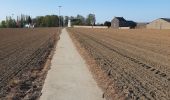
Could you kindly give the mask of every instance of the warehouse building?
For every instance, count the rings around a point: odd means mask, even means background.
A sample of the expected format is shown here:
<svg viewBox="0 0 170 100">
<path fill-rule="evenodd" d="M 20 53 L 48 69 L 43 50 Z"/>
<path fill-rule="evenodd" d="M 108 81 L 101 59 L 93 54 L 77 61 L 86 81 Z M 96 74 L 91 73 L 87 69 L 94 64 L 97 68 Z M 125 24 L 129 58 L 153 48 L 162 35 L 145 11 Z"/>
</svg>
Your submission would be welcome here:
<svg viewBox="0 0 170 100">
<path fill-rule="evenodd" d="M 111 24 L 111 28 L 120 29 L 126 29 L 135 28 L 136 27 L 136 23 L 133 21 L 128 21 L 126 20 L 122 17 L 116 17 L 112 20 Z"/>
<path fill-rule="evenodd" d="M 150 23 L 144 22 L 139 22 L 137 23 L 135 28 L 138 29 L 146 29 L 147 25 L 148 24 Z"/>
<path fill-rule="evenodd" d="M 162 18 L 155 20 L 147 25 L 147 29 L 170 29 L 170 18 Z"/>
</svg>

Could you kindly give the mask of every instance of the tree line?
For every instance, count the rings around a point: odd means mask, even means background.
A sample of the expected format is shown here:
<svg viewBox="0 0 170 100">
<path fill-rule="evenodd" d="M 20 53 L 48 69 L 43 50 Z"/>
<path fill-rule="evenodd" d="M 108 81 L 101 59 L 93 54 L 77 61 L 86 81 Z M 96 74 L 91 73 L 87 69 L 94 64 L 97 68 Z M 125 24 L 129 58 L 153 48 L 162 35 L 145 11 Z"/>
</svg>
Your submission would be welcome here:
<svg viewBox="0 0 170 100">
<path fill-rule="evenodd" d="M 34 27 L 57 27 L 62 26 L 64 27 L 68 25 L 68 21 L 71 20 L 71 24 L 74 25 L 85 25 L 92 26 L 99 25 L 103 26 L 103 25 L 107 26 L 112 24 L 111 23 L 107 21 L 103 24 L 96 24 L 96 18 L 95 14 L 89 14 L 85 17 L 81 15 L 78 14 L 77 16 L 66 16 L 50 15 L 42 16 L 38 16 L 35 18 L 31 18 L 31 16 L 22 14 L 19 16 L 17 16 L 17 19 L 13 19 L 11 16 L 7 16 L 6 19 L 6 20 L 1 21 L 0 24 L 0 28 L 24 28 L 26 24 L 27 25 L 34 25 Z"/>
</svg>

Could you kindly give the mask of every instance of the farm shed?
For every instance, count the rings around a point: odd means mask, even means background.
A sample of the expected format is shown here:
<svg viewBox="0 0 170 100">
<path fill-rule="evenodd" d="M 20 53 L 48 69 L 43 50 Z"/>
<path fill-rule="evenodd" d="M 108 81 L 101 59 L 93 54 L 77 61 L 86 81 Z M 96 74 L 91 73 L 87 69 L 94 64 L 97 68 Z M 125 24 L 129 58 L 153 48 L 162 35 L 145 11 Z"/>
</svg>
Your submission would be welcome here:
<svg viewBox="0 0 170 100">
<path fill-rule="evenodd" d="M 147 29 L 170 29 L 170 18 L 161 18 L 157 19 L 147 25 Z"/>
<path fill-rule="evenodd" d="M 115 17 L 111 22 L 111 28 L 119 29 L 123 29 L 120 27 L 126 27 L 135 28 L 136 24 L 134 21 L 128 21 L 123 18 L 123 17 Z"/>
<path fill-rule="evenodd" d="M 135 28 L 138 29 L 146 29 L 147 25 L 148 24 L 150 23 L 146 23 L 142 22 L 144 23 L 137 23 Z"/>
</svg>

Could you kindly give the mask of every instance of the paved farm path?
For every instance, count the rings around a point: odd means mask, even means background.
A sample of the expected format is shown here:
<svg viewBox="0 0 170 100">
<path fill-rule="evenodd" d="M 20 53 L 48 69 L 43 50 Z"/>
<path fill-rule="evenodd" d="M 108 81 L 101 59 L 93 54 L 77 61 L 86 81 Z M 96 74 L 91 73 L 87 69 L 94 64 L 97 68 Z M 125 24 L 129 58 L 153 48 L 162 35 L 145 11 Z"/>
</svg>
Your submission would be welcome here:
<svg viewBox="0 0 170 100">
<path fill-rule="evenodd" d="M 60 39 L 58 42 L 58 43 L 54 56 L 52 60 L 51 68 L 48 73 L 42 92 L 42 96 L 41 96 L 40 100 L 104 100 L 102 97 L 102 92 L 97 85 L 91 74 L 88 69 L 88 65 L 85 64 L 85 62 L 80 55 L 77 50 L 67 32 L 66 29 L 63 29 L 62 32 Z"/>
</svg>

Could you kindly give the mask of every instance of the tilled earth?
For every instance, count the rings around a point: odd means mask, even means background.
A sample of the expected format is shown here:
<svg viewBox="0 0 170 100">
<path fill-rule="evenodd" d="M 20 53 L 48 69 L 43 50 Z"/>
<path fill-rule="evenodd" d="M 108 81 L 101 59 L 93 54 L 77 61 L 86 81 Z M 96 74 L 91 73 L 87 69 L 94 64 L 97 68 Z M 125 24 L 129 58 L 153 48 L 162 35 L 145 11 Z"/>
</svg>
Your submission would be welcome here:
<svg viewBox="0 0 170 100">
<path fill-rule="evenodd" d="M 43 69 L 43 65 L 45 62 L 51 50 L 54 46 L 56 41 L 58 40 L 59 34 L 59 29 L 55 28 L 40 28 L 36 29 L 0 29 L 0 98 L 2 99 L 6 97 L 14 86 L 15 85 L 20 84 L 19 88 L 24 92 L 25 90 L 26 94 L 30 89 L 32 86 L 32 81 L 36 79 L 37 76 L 33 74 L 36 74 L 41 70 Z M 20 99 L 25 98 L 23 97 L 27 94 L 21 96 Z M 16 99 L 19 100 L 19 96 L 12 99 Z"/>
<path fill-rule="evenodd" d="M 170 30 L 123 30 L 101 29 L 87 29 L 73 28 L 67 29 L 76 39 L 87 52 L 94 58 L 96 62 L 102 69 L 106 73 L 107 73 L 109 78 L 113 80 L 115 89 L 120 96 L 124 95 L 126 100 L 169 100 L 170 96 L 170 34 Z"/>
</svg>

